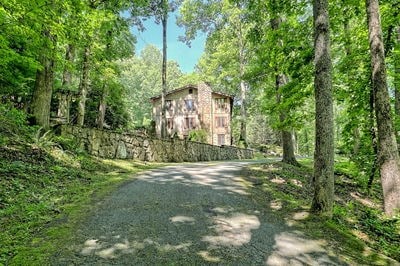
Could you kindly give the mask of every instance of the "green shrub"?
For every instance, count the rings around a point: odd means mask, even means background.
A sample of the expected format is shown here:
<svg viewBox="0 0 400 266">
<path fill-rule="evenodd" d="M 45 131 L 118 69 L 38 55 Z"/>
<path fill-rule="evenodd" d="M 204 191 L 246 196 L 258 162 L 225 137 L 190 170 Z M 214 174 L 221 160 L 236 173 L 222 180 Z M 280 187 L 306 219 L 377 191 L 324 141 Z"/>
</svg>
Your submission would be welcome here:
<svg viewBox="0 0 400 266">
<path fill-rule="evenodd" d="M 23 139 L 27 140 L 31 139 L 33 133 L 37 128 L 29 126 L 27 122 L 28 118 L 27 114 L 24 112 L 15 108 L 8 104 L 0 104 L 0 145 L 5 145 L 9 143 L 10 139 L 13 139 L 14 141 Z"/>
<path fill-rule="evenodd" d="M 193 130 L 189 132 L 188 139 L 191 141 L 201 142 L 206 143 L 207 141 L 207 131 L 203 129 L 198 129 L 200 130 Z"/>
</svg>

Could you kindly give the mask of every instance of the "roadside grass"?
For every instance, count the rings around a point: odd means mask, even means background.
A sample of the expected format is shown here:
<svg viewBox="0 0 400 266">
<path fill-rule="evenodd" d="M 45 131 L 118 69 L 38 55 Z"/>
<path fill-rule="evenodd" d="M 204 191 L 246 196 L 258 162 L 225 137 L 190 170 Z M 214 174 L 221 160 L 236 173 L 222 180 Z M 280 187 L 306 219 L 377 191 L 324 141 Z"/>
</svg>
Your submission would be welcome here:
<svg viewBox="0 0 400 266">
<path fill-rule="evenodd" d="M 74 154 L 53 146 L 45 149 L 34 145 L 19 143 L 15 145 L 10 144 L 0 147 L 0 265 L 46 265 L 49 257 L 56 251 L 55 249 L 71 235 L 73 229 L 88 213 L 96 200 L 103 197 L 127 180 L 132 180 L 132 175 L 140 171 L 161 166 L 159 164 L 117 160 L 100 160 L 82 153 Z"/>
<path fill-rule="evenodd" d="M 333 212 L 333 217 L 329 219 L 316 217 L 309 213 L 312 197 L 312 191 L 310 184 L 312 173 L 312 159 L 300 159 L 301 167 L 296 167 L 278 162 L 250 165 L 245 171 L 244 175 L 252 184 L 251 190 L 256 200 L 264 203 L 269 210 L 286 221 L 287 225 L 296 228 L 301 228 L 313 236 L 328 239 L 338 253 L 350 262 L 362 265 L 392 265 L 397 263 L 391 259 L 400 261 L 400 216 L 389 219 L 382 214 L 382 201 L 379 181 L 374 182 L 372 190 L 367 191 L 361 176 L 356 171 L 350 161 L 340 157 L 335 164 L 335 204 Z"/>
</svg>

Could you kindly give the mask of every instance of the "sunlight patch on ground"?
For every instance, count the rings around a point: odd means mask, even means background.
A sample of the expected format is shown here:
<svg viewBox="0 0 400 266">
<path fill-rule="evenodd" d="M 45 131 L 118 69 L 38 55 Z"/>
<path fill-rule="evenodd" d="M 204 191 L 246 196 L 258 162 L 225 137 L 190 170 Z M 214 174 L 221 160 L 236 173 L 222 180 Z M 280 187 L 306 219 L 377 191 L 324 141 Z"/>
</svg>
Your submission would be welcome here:
<svg viewBox="0 0 400 266">
<path fill-rule="evenodd" d="M 302 220 L 303 220 L 309 217 L 310 213 L 309 215 L 309 212 L 305 211 L 299 211 L 301 212 L 297 212 L 293 214 L 292 218 L 297 221 Z"/>
<path fill-rule="evenodd" d="M 290 184 L 291 183 L 296 186 L 299 187 L 303 187 L 303 186 L 302 182 L 296 179 L 292 179 L 294 180 L 290 180 Z"/>
<path fill-rule="evenodd" d="M 122 255 L 127 254 L 132 254 L 147 247 L 151 246 L 162 252 L 170 252 L 174 251 L 183 250 L 187 251 L 190 246 L 192 246 L 192 242 L 187 242 L 175 245 L 167 244 L 163 245 L 149 238 L 145 238 L 142 242 L 135 241 L 131 241 L 131 242 L 126 239 L 120 242 L 112 244 L 105 242 L 100 243 L 101 241 L 97 239 L 90 239 L 85 241 L 83 249 L 81 250 L 81 254 L 85 256 L 90 256 L 95 255 L 104 259 L 113 259 L 117 258 Z M 117 239 L 121 237 L 120 236 L 115 236 L 111 238 Z"/>
<path fill-rule="evenodd" d="M 247 187 L 248 187 L 250 183 L 241 177 L 235 177 L 234 173 L 240 170 L 241 167 L 225 165 L 219 165 L 216 171 L 215 167 L 210 169 L 206 168 L 200 170 L 189 167 L 179 167 L 179 171 L 171 167 L 166 171 L 165 170 L 167 167 L 160 171 L 154 171 L 150 173 L 144 173 L 137 178 L 147 182 L 156 183 L 166 183 L 177 182 L 189 186 L 196 185 L 207 186 L 217 190 L 222 190 L 243 195 L 248 195 Z"/>
<path fill-rule="evenodd" d="M 201 251 L 196 254 L 200 255 L 205 261 L 212 262 L 219 262 L 221 259 L 218 257 L 217 257 L 210 255 L 208 251 Z"/>
<path fill-rule="evenodd" d="M 169 245 L 171 244 L 161 245 L 158 249 L 158 250 L 166 252 L 173 251 L 182 250 L 186 250 L 193 244 L 190 242 L 186 242 L 188 243 L 184 243 L 176 245 Z"/>
<path fill-rule="evenodd" d="M 216 207 L 212 209 L 211 210 L 218 213 L 222 213 L 223 214 L 228 213 L 234 210 L 232 207 L 226 208 L 220 207 Z"/>
<path fill-rule="evenodd" d="M 212 219 L 214 224 L 212 227 L 218 235 L 210 235 L 202 237 L 202 241 L 206 242 L 213 246 L 241 246 L 245 244 L 250 242 L 252 234 L 251 231 L 260 228 L 260 221 L 256 216 L 252 215 L 248 215 L 241 213 L 236 213 L 229 217 L 223 216 L 217 216 Z"/>
<path fill-rule="evenodd" d="M 331 261 L 328 255 L 320 255 L 316 260 L 313 256 L 314 253 L 323 254 L 326 252 L 322 246 L 326 243 L 323 241 L 305 239 L 301 233 L 297 232 L 284 232 L 275 236 L 275 241 L 274 250 L 271 255 L 267 259 L 265 264 L 273 266 L 290 265 L 335 265 L 335 263 Z"/>
<path fill-rule="evenodd" d="M 192 217 L 184 216 L 178 216 L 180 215 L 172 217 L 171 216 L 170 221 L 173 223 L 194 223 L 195 221 L 196 220 Z"/>
<path fill-rule="evenodd" d="M 81 254 L 85 255 L 89 255 L 94 251 L 102 248 L 102 245 L 99 243 L 97 242 L 100 240 L 95 239 L 91 239 L 86 241 L 85 240 L 84 247 L 81 252 Z"/>
<path fill-rule="evenodd" d="M 286 180 L 282 178 L 278 177 L 274 177 L 276 178 L 270 179 L 270 182 L 277 184 L 285 184 L 286 182 Z"/>
<path fill-rule="evenodd" d="M 281 210 L 282 208 L 282 201 L 278 200 L 273 200 L 275 201 L 271 201 L 270 205 L 270 209 L 271 208 L 275 210 Z"/>
<path fill-rule="evenodd" d="M 370 200 L 371 199 L 363 198 L 359 193 L 355 192 L 351 192 L 350 194 L 353 199 L 354 199 L 365 206 L 372 208 L 378 208 L 379 206 L 375 203 Z"/>
</svg>

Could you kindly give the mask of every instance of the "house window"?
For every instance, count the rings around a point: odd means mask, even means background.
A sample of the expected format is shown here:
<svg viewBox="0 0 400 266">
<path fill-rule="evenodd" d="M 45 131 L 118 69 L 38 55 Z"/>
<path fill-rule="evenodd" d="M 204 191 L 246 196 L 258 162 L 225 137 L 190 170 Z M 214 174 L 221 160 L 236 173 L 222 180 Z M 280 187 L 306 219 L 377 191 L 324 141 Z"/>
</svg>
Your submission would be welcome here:
<svg viewBox="0 0 400 266">
<path fill-rule="evenodd" d="M 166 110 L 168 111 L 172 111 L 172 100 L 166 100 L 165 102 Z"/>
<path fill-rule="evenodd" d="M 193 111 L 195 110 L 194 101 L 191 99 L 187 99 L 189 100 L 185 100 L 185 104 L 187 112 L 188 111 Z"/>
<path fill-rule="evenodd" d="M 223 112 L 227 111 L 227 103 L 226 98 L 216 98 L 215 101 L 215 110 L 218 111 Z"/>
<path fill-rule="evenodd" d="M 174 126 L 174 123 L 172 122 L 174 122 L 173 118 L 167 118 L 167 129 L 172 130 Z"/>
<path fill-rule="evenodd" d="M 218 141 L 218 145 L 225 145 L 225 135 L 223 134 L 219 134 L 217 135 Z"/>
<path fill-rule="evenodd" d="M 186 117 L 185 120 L 185 129 L 194 129 L 195 127 L 195 119 L 192 117 Z"/>
<path fill-rule="evenodd" d="M 193 89 L 189 89 L 189 94 L 193 94 Z"/>
<path fill-rule="evenodd" d="M 220 116 L 215 118 L 215 122 L 216 128 L 223 128 L 227 126 L 227 125 L 226 117 Z"/>
</svg>

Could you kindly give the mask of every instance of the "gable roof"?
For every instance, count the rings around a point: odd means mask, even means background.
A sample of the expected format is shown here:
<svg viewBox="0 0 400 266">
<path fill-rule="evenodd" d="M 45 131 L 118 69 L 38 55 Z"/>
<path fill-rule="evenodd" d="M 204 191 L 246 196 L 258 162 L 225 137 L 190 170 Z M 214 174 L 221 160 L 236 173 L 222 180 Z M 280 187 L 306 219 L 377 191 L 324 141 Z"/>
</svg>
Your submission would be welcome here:
<svg viewBox="0 0 400 266">
<path fill-rule="evenodd" d="M 190 84 L 185 86 L 184 86 L 167 92 L 165 96 L 181 91 L 187 89 L 191 88 L 199 90 L 199 86 L 197 85 Z M 234 96 L 224 93 L 213 91 L 212 92 L 213 94 L 217 94 L 222 96 L 231 98 L 232 100 L 234 97 Z M 161 98 L 161 95 L 158 95 L 150 98 L 151 100 L 155 100 Z"/>
</svg>

